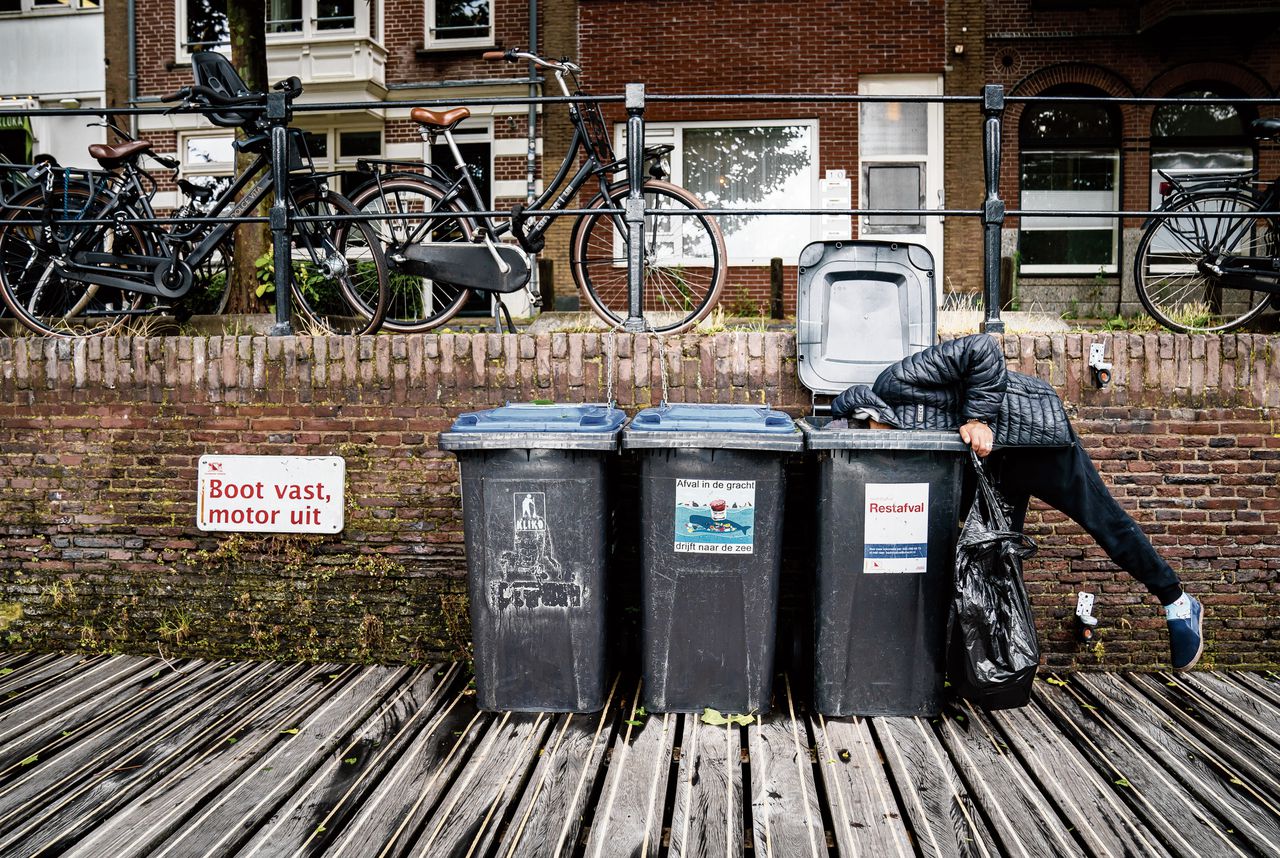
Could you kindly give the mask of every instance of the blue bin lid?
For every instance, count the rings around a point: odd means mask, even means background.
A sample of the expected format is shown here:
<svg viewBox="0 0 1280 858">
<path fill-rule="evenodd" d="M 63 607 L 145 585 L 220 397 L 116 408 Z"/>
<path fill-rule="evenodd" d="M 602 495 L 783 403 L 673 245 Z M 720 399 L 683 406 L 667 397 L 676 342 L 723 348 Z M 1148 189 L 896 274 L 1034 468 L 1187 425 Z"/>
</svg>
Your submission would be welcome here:
<svg viewBox="0 0 1280 858">
<path fill-rule="evenodd" d="M 776 450 L 781 451 L 800 449 L 803 442 L 792 418 L 785 413 L 767 407 L 737 404 L 705 404 L 675 403 L 640 411 L 630 422 L 623 437 L 623 445 L 627 448 L 664 448 L 685 447 Z"/>
<path fill-rule="evenodd" d="M 523 403 L 515 403 L 492 409 L 461 414 L 451 428 L 451 432 L 551 432 L 596 433 L 617 431 L 625 420 L 625 414 L 622 410 L 601 404 Z"/>
<path fill-rule="evenodd" d="M 726 432 L 775 433 L 787 434 L 794 431 L 794 420 L 783 412 L 764 407 L 734 404 L 700 404 L 676 403 L 642 410 L 636 415 L 630 429 L 642 431 L 703 431 Z"/>
<path fill-rule="evenodd" d="M 451 451 L 527 448 L 544 449 L 616 450 L 617 435 L 627 417 L 622 410 L 603 404 L 534 403 L 510 403 L 499 408 L 463 413 L 457 418 L 449 431 L 440 434 L 440 448 Z"/>
</svg>

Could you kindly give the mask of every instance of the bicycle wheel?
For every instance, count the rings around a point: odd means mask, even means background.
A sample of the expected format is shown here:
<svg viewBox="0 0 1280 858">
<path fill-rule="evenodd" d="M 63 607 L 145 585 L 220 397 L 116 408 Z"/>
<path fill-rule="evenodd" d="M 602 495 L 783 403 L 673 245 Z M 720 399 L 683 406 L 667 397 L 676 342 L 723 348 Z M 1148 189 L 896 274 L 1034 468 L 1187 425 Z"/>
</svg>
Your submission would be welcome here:
<svg viewBox="0 0 1280 858">
<path fill-rule="evenodd" d="M 397 260 L 407 245 L 426 242 L 471 241 L 475 233 L 474 223 L 464 217 L 433 218 L 394 217 L 369 221 L 368 225 L 376 232 L 387 257 L 390 274 L 388 308 L 383 327 L 400 332 L 422 332 L 440 326 L 452 318 L 464 307 L 470 295 L 467 288 L 423 277 L 406 270 Z M 352 204 L 362 213 L 381 215 L 412 215 L 440 211 L 464 211 L 456 200 L 443 203 L 446 190 L 427 180 L 409 175 L 396 175 L 364 186 L 353 195 Z"/>
<path fill-rule="evenodd" d="M 324 218 L 312 221 L 292 220 L 290 226 L 291 264 L 291 296 L 295 310 L 302 317 L 300 331 L 344 335 L 371 334 L 379 329 L 386 311 L 388 272 L 385 257 L 376 233 L 366 223 L 330 220 L 333 216 L 355 214 L 356 210 L 346 198 L 331 192 L 295 198 L 293 216 Z"/>
<path fill-rule="evenodd" d="M 193 271 L 193 279 L 190 292 L 173 306 L 173 313 L 178 322 L 184 322 L 196 315 L 218 316 L 224 313 L 229 300 L 234 256 L 234 231 L 231 231 Z"/>
<path fill-rule="evenodd" d="M 647 180 L 643 192 L 646 210 L 658 210 L 645 214 L 644 232 L 642 305 L 645 317 L 654 332 L 675 333 L 689 329 L 711 312 L 718 300 L 726 278 L 726 255 L 723 236 L 715 219 L 706 214 L 678 214 L 706 208 L 699 200 L 683 188 L 660 180 Z M 628 316 L 628 250 L 626 238 L 619 228 L 622 217 L 593 212 L 578 219 L 572 235 L 570 264 L 575 282 L 593 310 L 612 325 L 620 325 Z M 611 188 L 607 207 L 622 208 L 629 194 L 626 185 Z M 605 207 L 603 197 L 597 197 L 590 206 Z"/>
<path fill-rule="evenodd" d="M 42 187 L 31 187 L 14 197 L 0 225 L 0 298 L 21 323 L 38 334 L 66 338 L 110 333 L 121 325 L 142 302 L 144 295 L 106 286 L 73 281 L 62 274 L 55 262 L 64 259 L 56 243 L 42 237 L 39 224 L 15 222 L 39 219 L 44 199 Z M 146 254 L 151 242 L 140 227 L 82 223 L 72 223 L 54 227 L 60 238 L 71 241 L 68 257 L 74 258 L 86 253 L 109 253 L 118 256 Z M 92 221 L 107 198 L 100 195 L 91 200 L 88 187 L 74 185 L 57 191 L 61 212 L 84 221 Z M 145 270 L 120 261 L 117 265 L 100 265 L 103 274 Z M 127 210 L 124 215 L 130 218 L 139 216 Z"/>
<path fill-rule="evenodd" d="M 1141 237 L 1135 255 L 1135 284 L 1138 296 L 1148 313 L 1167 329 L 1185 333 L 1226 332 L 1242 326 L 1264 311 L 1271 294 L 1228 284 L 1207 269 L 1227 255 L 1269 257 L 1269 233 L 1274 224 L 1251 214 L 1259 208 L 1257 200 L 1246 193 L 1227 190 L 1212 190 L 1175 202 L 1170 211 L 1186 211 L 1186 216 L 1152 218 Z M 1196 217 L 1196 213 L 1224 214 L 1239 213 L 1238 217 Z"/>
</svg>

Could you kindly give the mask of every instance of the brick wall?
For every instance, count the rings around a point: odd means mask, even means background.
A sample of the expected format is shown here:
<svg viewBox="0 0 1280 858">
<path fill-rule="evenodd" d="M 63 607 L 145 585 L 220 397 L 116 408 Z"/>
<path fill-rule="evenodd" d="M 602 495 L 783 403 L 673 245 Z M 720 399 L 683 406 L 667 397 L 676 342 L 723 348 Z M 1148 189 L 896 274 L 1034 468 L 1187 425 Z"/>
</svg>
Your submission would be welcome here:
<svg viewBox="0 0 1280 858">
<path fill-rule="evenodd" d="M 437 435 L 460 411 L 534 398 L 585 401 L 604 397 L 610 339 L 593 334 L 491 335 L 478 334 L 350 339 L 234 337 L 49 341 L 26 338 L 0 340 L 0 617 L 22 612 L 0 635 L 0 646 L 291 658 L 400 660 L 465 654 L 467 638 L 462 522 L 455 459 L 437 450 Z M 1086 366 L 1089 336 L 1006 336 L 1009 365 L 1048 378 L 1064 396 L 1080 433 L 1108 484 L 1205 603 L 1210 621 L 1208 664 L 1223 666 L 1280 662 L 1280 431 L 1280 339 L 1255 336 L 1116 335 L 1103 337 L 1116 370 L 1110 389 L 1093 390 Z M 1049 664 L 1109 668 L 1151 666 L 1165 659 L 1163 625 L 1152 602 L 1075 527 L 1052 510 L 1033 507 L 1028 526 L 1042 546 L 1026 571 Z M 208 535 L 194 528 L 195 465 L 208 453 L 343 455 L 348 479 L 347 529 L 337 536 Z M 617 337 L 617 398 L 629 412 L 658 401 L 663 393 L 659 355 L 666 355 L 670 400 L 767 402 L 802 416 L 810 397 L 796 382 L 794 339 L 787 333 L 727 333 L 665 339 Z M 1099 594 L 1100 647 L 1081 649 L 1070 638 L 1074 593 L 1083 587 Z M 785 569 L 793 591 L 803 587 L 803 549 L 791 542 Z M 797 467 L 791 494 L 793 506 L 810 496 Z"/>
</svg>

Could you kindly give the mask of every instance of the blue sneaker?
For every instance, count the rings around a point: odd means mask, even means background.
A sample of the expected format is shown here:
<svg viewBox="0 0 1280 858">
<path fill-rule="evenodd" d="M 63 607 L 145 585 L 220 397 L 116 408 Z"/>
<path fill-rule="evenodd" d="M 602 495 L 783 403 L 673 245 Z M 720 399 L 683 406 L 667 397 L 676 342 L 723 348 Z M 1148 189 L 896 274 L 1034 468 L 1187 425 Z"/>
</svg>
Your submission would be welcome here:
<svg viewBox="0 0 1280 858">
<path fill-rule="evenodd" d="M 1165 607 L 1167 624 L 1169 628 L 1172 666 L 1176 669 L 1183 670 L 1193 667 L 1201 657 L 1204 646 L 1202 631 L 1202 606 L 1196 598 L 1184 593 L 1179 600 Z"/>
</svg>

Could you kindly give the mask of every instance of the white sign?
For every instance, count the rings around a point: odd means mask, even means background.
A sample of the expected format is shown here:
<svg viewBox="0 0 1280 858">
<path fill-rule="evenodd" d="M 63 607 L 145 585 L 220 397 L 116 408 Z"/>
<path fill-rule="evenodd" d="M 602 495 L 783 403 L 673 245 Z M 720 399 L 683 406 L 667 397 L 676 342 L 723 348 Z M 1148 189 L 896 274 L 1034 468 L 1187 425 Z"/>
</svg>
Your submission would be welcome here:
<svg viewBox="0 0 1280 858">
<path fill-rule="evenodd" d="M 682 553 L 715 553 L 752 554 L 754 542 L 756 487 L 755 481 L 680 479 L 676 481 L 674 520 L 674 551 Z"/>
<path fill-rule="evenodd" d="M 928 534 L 928 483 L 890 484 L 867 483 L 866 488 L 866 501 L 864 533 L 864 573 L 908 573 L 921 574 L 926 571 Z"/>
<path fill-rule="evenodd" d="M 852 236 L 852 220 L 847 211 L 852 207 L 851 181 L 846 177 L 844 170 L 827 170 L 826 178 L 819 181 L 820 197 L 820 207 L 824 209 L 843 210 L 841 214 L 823 214 L 820 219 L 820 239 L 825 240 L 850 240 Z"/>
<path fill-rule="evenodd" d="M 345 461 L 340 457 L 206 455 L 199 459 L 198 470 L 197 526 L 203 531 L 319 533 L 336 533 L 344 529 Z"/>
</svg>

